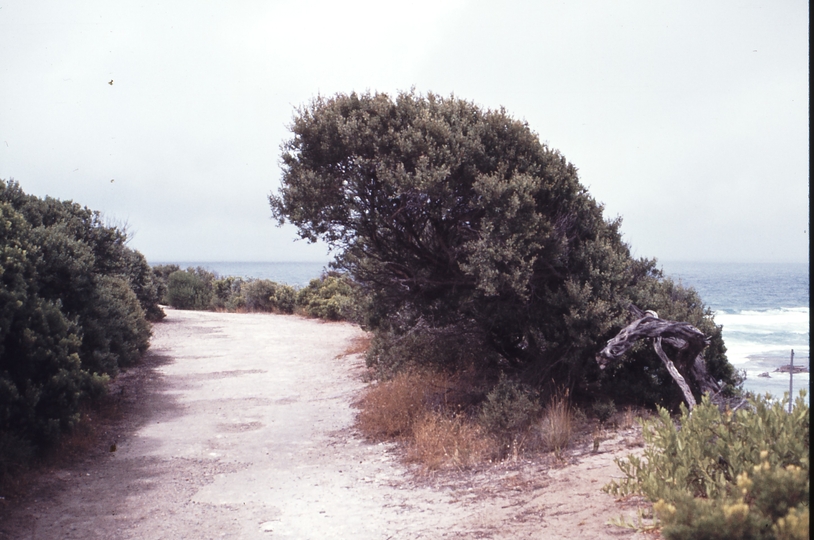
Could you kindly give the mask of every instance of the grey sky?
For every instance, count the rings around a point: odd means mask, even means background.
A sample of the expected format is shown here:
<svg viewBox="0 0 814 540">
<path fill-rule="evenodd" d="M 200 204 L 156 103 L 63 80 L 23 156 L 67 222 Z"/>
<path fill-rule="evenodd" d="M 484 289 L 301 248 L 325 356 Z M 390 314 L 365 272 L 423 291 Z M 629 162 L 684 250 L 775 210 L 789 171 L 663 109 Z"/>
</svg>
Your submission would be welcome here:
<svg viewBox="0 0 814 540">
<path fill-rule="evenodd" d="M 503 105 L 579 168 L 581 180 L 605 207 L 607 217 L 624 216 L 623 231 L 635 254 L 665 260 L 808 261 L 809 208 L 808 3 L 804 1 L 467 2 L 463 1 L 362 2 L 48 1 L 0 1 L 0 179 L 17 179 L 28 193 L 74 200 L 97 210 L 136 233 L 131 243 L 151 260 L 326 260 L 326 247 L 297 241 L 294 229 L 274 226 L 266 198 L 279 184 L 279 147 L 295 108 L 320 93 L 415 90 L 457 95 L 491 109 Z"/>
</svg>

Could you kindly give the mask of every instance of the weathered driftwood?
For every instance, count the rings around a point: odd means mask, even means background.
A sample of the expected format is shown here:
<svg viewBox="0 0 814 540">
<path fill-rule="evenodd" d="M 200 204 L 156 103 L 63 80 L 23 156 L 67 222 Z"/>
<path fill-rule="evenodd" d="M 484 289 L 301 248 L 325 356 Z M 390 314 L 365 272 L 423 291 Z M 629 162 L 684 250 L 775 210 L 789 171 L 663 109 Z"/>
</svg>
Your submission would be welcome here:
<svg viewBox="0 0 814 540">
<path fill-rule="evenodd" d="M 680 387 L 690 409 L 697 405 L 692 389 L 695 388 L 699 394 L 706 392 L 715 394 L 721 390 L 720 384 L 708 374 L 702 354 L 703 350 L 709 343 L 709 338 L 697 328 L 688 323 L 660 319 L 654 311 L 644 312 L 632 304 L 630 308 L 636 319 L 613 337 L 596 357 L 602 370 L 611 362 L 621 358 L 639 339 L 652 339 L 655 350 L 670 374 Z M 677 350 L 674 363 L 663 350 L 662 343 L 667 343 Z"/>
</svg>

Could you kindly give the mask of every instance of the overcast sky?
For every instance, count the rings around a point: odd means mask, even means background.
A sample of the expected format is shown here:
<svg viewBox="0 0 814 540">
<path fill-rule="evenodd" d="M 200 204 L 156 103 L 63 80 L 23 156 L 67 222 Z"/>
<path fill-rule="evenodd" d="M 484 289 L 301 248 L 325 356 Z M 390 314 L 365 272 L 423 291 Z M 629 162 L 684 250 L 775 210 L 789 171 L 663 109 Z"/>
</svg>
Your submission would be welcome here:
<svg viewBox="0 0 814 540">
<path fill-rule="evenodd" d="M 0 179 L 16 179 L 28 193 L 74 200 L 102 212 L 113 223 L 126 223 L 133 236 L 131 244 L 151 261 L 199 261 L 328 260 L 325 247 L 296 240 L 295 229 L 274 226 L 266 197 L 280 185 L 279 148 L 295 109 L 318 94 L 410 90 L 456 95 L 490 109 L 503 106 L 579 168 L 581 181 L 605 207 L 606 217 L 623 216 L 623 232 L 635 255 L 665 260 L 754 261 L 808 261 L 809 210 L 808 7 L 807 1 L 655 1 L 477 2 L 440 0 L 403 2 L 207 1 L 78 1 L 0 0 Z"/>
</svg>

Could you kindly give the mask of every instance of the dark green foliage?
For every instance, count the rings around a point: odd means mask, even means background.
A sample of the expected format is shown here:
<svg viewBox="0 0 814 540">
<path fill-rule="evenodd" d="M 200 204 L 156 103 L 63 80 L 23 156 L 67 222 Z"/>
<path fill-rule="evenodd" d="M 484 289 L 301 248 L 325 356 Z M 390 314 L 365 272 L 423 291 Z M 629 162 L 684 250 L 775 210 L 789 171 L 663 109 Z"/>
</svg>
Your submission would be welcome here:
<svg viewBox="0 0 814 540">
<path fill-rule="evenodd" d="M 125 262 L 124 273 L 130 288 L 135 294 L 148 321 L 157 322 L 164 318 L 165 314 L 158 305 L 162 297 L 154 272 L 142 254 L 133 250 L 128 250 L 125 254 Z"/>
<path fill-rule="evenodd" d="M 245 301 L 245 308 L 249 311 L 262 311 L 269 312 L 274 311 L 276 306 L 274 298 L 278 285 L 273 281 L 262 279 L 256 279 L 248 282 L 244 284 L 241 291 Z"/>
<path fill-rule="evenodd" d="M 453 325 L 441 328 L 418 325 L 410 326 L 407 331 L 398 333 L 380 328 L 375 332 L 366 356 L 367 365 L 376 369 L 378 378 L 386 380 L 403 371 L 419 367 L 429 367 L 435 371 L 461 371 L 474 364 L 481 365 L 490 363 L 482 355 L 497 356 L 481 339 L 481 334 L 474 328 L 467 329 L 461 325 Z"/>
<path fill-rule="evenodd" d="M 541 407 L 536 397 L 529 388 L 502 375 L 497 385 L 487 394 L 482 406 L 479 421 L 487 430 L 503 439 L 510 439 L 527 428 L 539 415 Z"/>
<path fill-rule="evenodd" d="M 691 322 L 715 333 L 713 321 L 689 290 L 663 283 L 653 261 L 633 259 L 619 232 L 620 220 L 604 220 L 601 207 L 578 181 L 576 169 L 557 151 L 544 146 L 525 123 L 515 120 L 502 110 L 485 111 L 461 99 L 401 93 L 393 99 L 384 94 L 355 94 L 316 99 L 298 111 L 291 125 L 292 137 L 283 144 L 283 182 L 278 194 L 270 197 L 272 212 L 280 223 L 291 221 L 304 239 L 328 241 L 339 253 L 336 264 L 358 284 L 358 296 L 368 303 L 363 323 L 384 339 L 398 340 L 417 331 L 457 328 L 474 333 L 489 352 L 472 358 L 481 369 L 511 372 L 533 386 L 554 385 L 569 388 L 576 399 L 607 393 L 619 399 L 676 404 L 682 399 L 648 350 L 635 350 L 620 371 L 607 375 L 599 370 L 594 356 L 629 320 L 628 306 L 637 300 L 643 309 L 696 316 Z M 736 383 L 719 338 L 706 354 L 710 370 L 727 383 Z"/>
<path fill-rule="evenodd" d="M 172 264 L 168 265 L 156 265 L 152 267 L 153 275 L 153 279 L 156 285 L 156 291 L 159 299 L 159 303 L 166 305 L 170 305 L 167 298 L 167 288 L 169 275 L 182 269 L 177 265 Z"/>
<path fill-rule="evenodd" d="M 17 472 L 35 456 L 35 449 L 31 441 L 27 440 L 16 434 L 0 430 L 0 479 L 13 472 Z"/>
<path fill-rule="evenodd" d="M 191 269 L 184 271 L 175 271 L 168 276 L 166 297 L 168 305 L 177 309 L 200 310 L 209 309 L 213 296 L 213 279 L 208 280 L 206 275 Z"/>
<path fill-rule="evenodd" d="M 158 296 L 149 266 L 140 254 L 126 247 L 126 235 L 117 228 L 106 226 L 98 213 L 71 202 L 26 195 L 16 182 L 0 182 L 0 447 L 7 448 L 19 442 L 20 453 L 0 451 L 0 473 L 34 449 L 51 443 L 78 420 L 79 403 L 84 399 L 97 397 L 103 393 L 109 375 L 115 375 L 119 368 L 132 363 L 147 349 L 150 331 L 145 312 L 154 320 L 164 315 L 157 306 Z"/>
<path fill-rule="evenodd" d="M 100 276 L 89 300 L 83 330 L 82 358 L 84 367 L 92 372 L 116 374 L 119 368 L 131 365 L 145 352 L 149 344 L 150 328 L 137 297 L 124 278 L 111 276 Z"/>
<path fill-rule="evenodd" d="M 58 305 L 37 296 L 35 263 L 31 259 L 37 255 L 37 248 L 30 240 L 30 227 L 23 217 L 6 203 L 0 201 L 0 245 L 2 249 L 2 280 L 0 284 L 0 304 L 2 311 L 0 322 L 0 433 L 38 443 L 51 442 L 61 430 L 68 427 L 75 421 L 82 390 L 89 380 L 89 374 L 80 369 L 79 349 L 81 344 L 77 327 L 64 316 Z"/>
<path fill-rule="evenodd" d="M 232 311 L 245 309 L 245 299 L 241 293 L 245 281 L 241 278 L 229 276 L 227 277 L 217 277 L 212 283 L 213 290 L 211 306 L 213 309 L 220 310 Z"/>
<path fill-rule="evenodd" d="M 276 311 L 289 314 L 294 312 L 296 305 L 298 295 L 298 291 L 293 287 L 283 284 L 277 284 L 272 299 Z"/>
<path fill-rule="evenodd" d="M 354 292 L 350 281 L 344 276 L 337 274 L 330 274 L 311 280 L 308 286 L 299 291 L 296 302 L 307 315 L 330 320 L 339 320 L 351 318 L 354 305 Z"/>
<path fill-rule="evenodd" d="M 602 400 L 594 402 L 591 406 L 590 411 L 593 417 L 595 417 L 601 424 L 605 424 L 616 412 L 615 404 L 613 400 Z"/>
<path fill-rule="evenodd" d="M 663 535 L 669 540 L 712 539 L 745 539 L 803 538 L 801 531 L 806 534 L 809 509 L 809 409 L 801 392 L 791 413 L 787 412 L 784 404 L 760 398 L 750 401 L 750 408 L 722 412 L 705 397 L 690 415 L 684 406 L 677 426 L 664 408 L 659 410 L 659 419 L 644 426 L 645 440 L 648 444 L 643 457 L 630 456 L 617 462 L 625 476 L 620 483 L 613 482 L 605 489 L 616 495 L 641 494 L 655 503 L 654 508 L 663 526 Z"/>
</svg>

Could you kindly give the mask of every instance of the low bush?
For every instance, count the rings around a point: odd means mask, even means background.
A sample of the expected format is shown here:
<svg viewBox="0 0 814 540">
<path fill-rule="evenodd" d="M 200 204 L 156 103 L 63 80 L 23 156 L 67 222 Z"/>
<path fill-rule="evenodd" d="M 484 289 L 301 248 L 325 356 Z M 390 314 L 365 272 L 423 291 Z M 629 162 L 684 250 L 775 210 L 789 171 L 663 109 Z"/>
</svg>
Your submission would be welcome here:
<svg viewBox="0 0 814 540">
<path fill-rule="evenodd" d="M 125 254 L 124 276 L 127 280 L 130 287 L 139 301 L 147 321 L 156 322 L 162 320 L 166 315 L 159 306 L 162 291 L 160 291 L 159 284 L 152 269 L 142 254 L 136 251 L 128 250 Z"/>
<path fill-rule="evenodd" d="M 284 284 L 280 284 L 269 280 L 258 279 L 248 281 L 243 285 L 242 294 L 245 300 L 245 306 L 247 310 L 252 311 L 293 313 L 295 307 L 297 295 L 296 289 L 290 286 Z"/>
<path fill-rule="evenodd" d="M 508 378 L 502 374 L 499 381 L 487 395 L 482 405 L 479 417 L 479 423 L 490 433 L 499 439 L 504 446 L 512 444 L 514 439 L 528 430 L 533 421 L 537 419 L 541 409 L 539 403 L 528 388 Z"/>
<path fill-rule="evenodd" d="M 597 419 L 602 426 L 617 412 L 615 404 L 613 400 L 598 400 L 591 404 L 590 411 L 593 417 Z"/>
<path fill-rule="evenodd" d="M 296 306 L 297 296 L 297 290 L 291 286 L 283 284 L 277 284 L 273 295 L 272 300 L 275 310 L 284 313 L 290 314 L 294 312 Z"/>
<path fill-rule="evenodd" d="M 230 276 L 221 278 L 217 277 L 212 283 L 213 291 L 211 305 L 212 309 L 218 310 L 237 311 L 245 309 L 245 299 L 242 294 L 242 287 L 245 282 L 242 278 Z"/>
<path fill-rule="evenodd" d="M 669 540 L 702 539 L 756 539 L 807 538 L 809 509 L 809 408 L 801 391 L 790 414 L 781 403 L 759 397 L 750 401 L 750 408 L 722 412 L 706 398 L 689 414 L 684 406 L 676 424 L 664 408 L 656 421 L 644 424 L 643 436 L 647 444 L 643 457 L 630 456 L 617 462 L 625 477 L 619 482 L 613 482 L 604 489 L 615 495 L 641 494 L 654 502 L 654 511 L 661 523 L 663 535 Z"/>
<path fill-rule="evenodd" d="M 262 279 L 256 279 L 245 282 L 242 287 L 241 293 L 245 301 L 245 308 L 249 311 L 270 312 L 274 311 L 274 300 L 273 298 L 277 288 L 277 284 L 273 281 Z"/>
<path fill-rule="evenodd" d="M 210 281 L 196 272 L 191 270 L 179 271 L 174 272 L 168 276 L 167 291 L 166 299 L 168 304 L 172 307 L 177 309 L 198 310 L 204 310 L 209 309 L 213 298 L 212 280 Z"/>
<path fill-rule="evenodd" d="M 148 348 L 151 330 L 137 297 L 124 279 L 110 276 L 101 276 L 97 278 L 98 284 L 94 289 L 86 310 L 80 354 L 84 368 L 92 373 L 116 375 L 120 367 L 126 367 L 135 363 Z"/>
<path fill-rule="evenodd" d="M 162 295 L 162 301 L 177 309 L 210 310 L 293 313 L 300 304 L 297 288 L 265 279 L 246 279 L 232 276 L 221 277 L 200 267 L 182 270 L 176 265 L 159 265 L 154 268 L 156 286 Z M 326 285 L 320 280 L 312 280 L 320 283 L 312 287 L 311 294 L 302 296 L 302 308 L 306 315 L 332 319 L 343 318 L 336 314 L 342 312 L 345 300 L 334 292 L 345 290 L 330 284 Z"/>
<path fill-rule="evenodd" d="M 169 275 L 177 271 L 181 270 L 180 266 L 173 264 L 169 264 L 167 265 L 158 265 L 152 266 L 153 277 L 156 287 L 157 296 L 161 304 L 170 305 L 167 296 Z"/>
<path fill-rule="evenodd" d="M 330 320 L 344 320 L 353 318 L 354 302 L 354 292 L 350 280 L 341 274 L 329 273 L 318 279 L 311 280 L 308 286 L 300 290 L 297 296 L 296 304 L 309 316 Z"/>
</svg>

